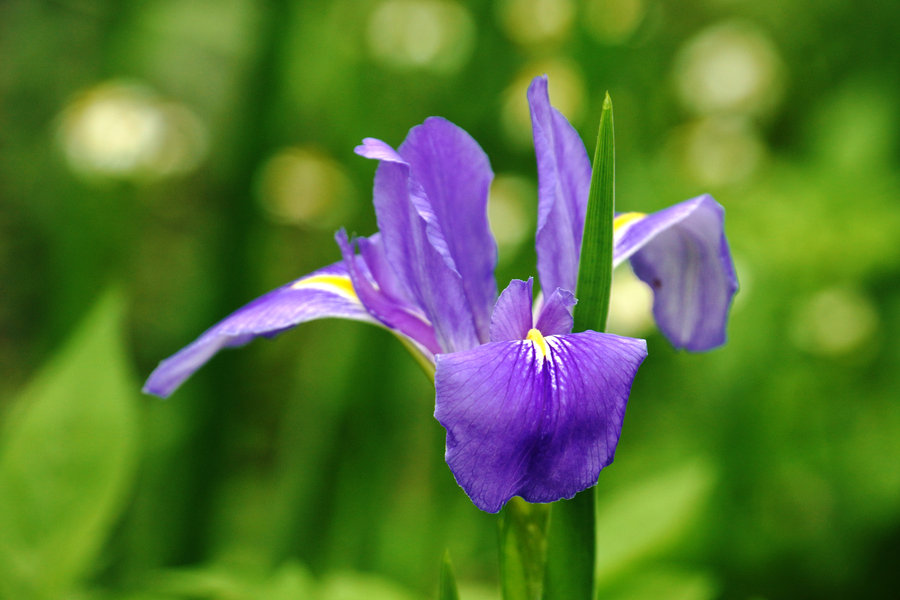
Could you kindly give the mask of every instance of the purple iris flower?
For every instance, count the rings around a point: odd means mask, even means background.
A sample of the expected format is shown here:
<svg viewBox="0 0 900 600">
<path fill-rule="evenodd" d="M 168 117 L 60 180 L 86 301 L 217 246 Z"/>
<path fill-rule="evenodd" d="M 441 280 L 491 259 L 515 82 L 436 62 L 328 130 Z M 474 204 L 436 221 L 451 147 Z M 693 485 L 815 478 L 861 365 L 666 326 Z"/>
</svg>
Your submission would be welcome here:
<svg viewBox="0 0 900 600">
<path fill-rule="evenodd" d="M 436 418 L 447 431 L 446 460 L 457 481 L 479 508 L 494 513 L 515 495 L 535 503 L 567 498 L 596 483 L 600 470 L 613 460 L 633 379 L 646 354 L 645 341 L 590 331 L 572 333 L 572 311 L 591 170 L 585 147 L 567 120 L 550 105 L 546 77 L 537 77 L 528 90 L 539 176 L 538 271 L 543 291 L 533 307 L 533 281 L 513 280 L 498 298 L 494 272 L 498 252 L 485 215 L 492 173 L 487 156 L 467 133 L 444 119 L 433 117 L 412 129 L 399 149 L 369 137 L 354 151 L 379 162 L 374 181 L 374 202 L 379 232 L 351 241 L 343 230 L 335 235 L 343 259 L 264 295 L 235 312 L 158 366 L 145 383 L 144 391 L 166 397 L 223 347 L 240 346 L 259 336 L 270 337 L 309 320 L 334 317 L 370 322 L 391 329 L 427 366 L 435 368 Z M 624 213 L 615 219 L 614 263 L 630 259 L 635 273 L 655 291 L 654 314 L 661 330 L 675 346 L 697 351 L 723 344 L 728 309 L 737 284 L 723 228 L 723 210 L 710 196 L 702 196 L 652 214 Z"/>
</svg>

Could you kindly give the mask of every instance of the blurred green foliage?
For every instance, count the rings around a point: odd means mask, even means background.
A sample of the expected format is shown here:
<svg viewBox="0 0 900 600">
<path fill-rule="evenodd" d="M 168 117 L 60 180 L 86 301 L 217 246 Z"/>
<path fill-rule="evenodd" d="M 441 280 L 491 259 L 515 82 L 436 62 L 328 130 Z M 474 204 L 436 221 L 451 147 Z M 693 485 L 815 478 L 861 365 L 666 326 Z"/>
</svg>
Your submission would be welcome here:
<svg viewBox="0 0 900 600">
<path fill-rule="evenodd" d="M 641 309 L 641 297 L 614 291 L 611 327 L 649 337 L 650 354 L 635 384 L 615 464 L 600 476 L 598 568 L 606 598 L 884 598 L 900 585 L 900 354 L 894 341 L 900 328 L 900 108 L 895 3 L 836 0 L 558 0 L 349 0 L 294 2 L 286 0 L 6 0 L 0 4 L 0 498 L 0 593 L 6 598 L 139 599 L 232 598 L 435 598 L 444 550 L 449 547 L 463 600 L 496 597 L 496 519 L 473 508 L 443 463 L 443 434 L 434 419 L 432 386 L 389 333 L 354 323 L 321 322 L 219 357 L 166 403 L 137 395 L 141 377 L 213 322 L 262 292 L 339 258 L 330 236 L 341 224 L 362 235 L 375 230 L 369 194 L 374 166 L 350 152 L 364 135 L 399 144 L 409 127 L 436 113 L 464 127 L 485 147 L 500 181 L 492 198 L 492 226 L 502 242 L 498 282 L 533 274 L 534 168 L 524 91 L 531 76 L 548 72 L 552 99 L 590 141 L 607 88 L 616 104 L 618 209 L 649 211 L 709 191 L 724 205 L 741 285 L 726 347 L 705 355 L 676 354 L 643 320 L 617 318 L 616 310 Z"/>
</svg>

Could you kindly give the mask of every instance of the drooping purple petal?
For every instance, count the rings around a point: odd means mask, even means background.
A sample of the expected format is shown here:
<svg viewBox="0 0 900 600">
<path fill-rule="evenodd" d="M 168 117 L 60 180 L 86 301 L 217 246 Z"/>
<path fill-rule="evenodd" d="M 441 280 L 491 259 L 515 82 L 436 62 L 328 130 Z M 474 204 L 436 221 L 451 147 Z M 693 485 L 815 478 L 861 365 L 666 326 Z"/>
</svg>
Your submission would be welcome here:
<svg viewBox="0 0 900 600">
<path fill-rule="evenodd" d="M 360 255 L 373 280 L 377 283 L 380 292 L 399 303 L 413 305 L 414 301 L 403 281 L 397 276 L 396 272 L 390 264 L 384 250 L 384 245 L 380 232 L 376 233 L 367 237 L 360 237 L 355 240 L 359 248 Z"/>
<path fill-rule="evenodd" d="M 360 302 L 354 291 L 346 268 L 343 263 L 336 263 L 267 293 L 239 309 L 206 331 L 192 343 L 159 364 L 146 381 L 144 392 L 167 398 L 172 392 L 222 348 L 241 346 L 259 336 L 272 337 L 285 330 L 307 321 L 332 317 L 376 323 Z"/>
<path fill-rule="evenodd" d="M 577 302 L 571 291 L 556 288 L 549 297 L 545 297 L 536 320 L 536 327 L 544 335 L 556 335 L 567 334 L 571 332 L 574 324 L 572 309 Z"/>
<path fill-rule="evenodd" d="M 654 293 L 654 314 L 658 327 L 674 346 L 694 351 L 705 351 L 725 343 L 728 312 L 738 284 L 729 248 L 724 232 L 724 210 L 710 195 L 704 195 L 648 215 L 629 213 L 617 216 L 614 246 L 614 265 L 629 258 L 636 275 L 650 286 Z"/>
<path fill-rule="evenodd" d="M 532 307 L 533 279 L 529 277 L 528 282 L 514 279 L 500 295 L 494 307 L 491 317 L 490 340 L 494 342 L 525 339 L 533 324 Z"/>
<path fill-rule="evenodd" d="M 546 294 L 557 288 L 574 291 L 576 284 L 581 243 L 591 175 L 590 162 L 580 137 L 563 115 L 550 105 L 546 75 L 534 79 L 528 90 L 538 174 L 538 224 L 536 246 L 541 287 Z"/>
<path fill-rule="evenodd" d="M 576 334 L 524 340 L 490 343 L 468 351 L 436 356 L 436 419 L 447 429 L 446 460 L 457 481 L 480 510 L 498 512 L 512 496 L 518 495 L 530 502 L 549 502 L 568 497 L 595 484 L 601 469 L 612 461 L 622 425 L 627 400 L 636 371 L 646 354 L 645 341 L 589 331 Z"/>
<path fill-rule="evenodd" d="M 442 119 L 432 117 L 413 129 L 397 152 L 384 143 L 368 138 L 355 150 L 358 154 L 381 161 L 375 176 L 374 202 L 386 257 L 406 291 L 434 326 L 440 348 L 446 352 L 471 348 L 487 340 L 489 333 L 489 315 L 496 293 L 493 271 L 496 260 L 496 245 L 488 229 L 486 215 L 487 194 L 492 175 L 486 156 L 474 140 L 458 127 Z"/>
<path fill-rule="evenodd" d="M 367 269 L 362 269 L 358 264 L 359 260 L 355 258 L 353 247 L 343 228 L 335 236 L 346 265 L 350 265 L 348 272 L 353 287 L 360 301 L 368 312 L 386 327 L 415 341 L 427 351 L 428 355 L 433 355 L 439 351 L 433 328 L 418 308 L 401 298 L 390 294 L 389 284 L 382 288 L 376 274 L 384 265 L 378 238 L 374 236 L 375 240 L 363 238 L 356 240 L 362 251 L 361 257 Z M 389 274 L 382 273 L 383 277 Z M 388 284 L 395 283 L 389 280 Z M 377 271 L 372 271 L 373 266 Z"/>
</svg>

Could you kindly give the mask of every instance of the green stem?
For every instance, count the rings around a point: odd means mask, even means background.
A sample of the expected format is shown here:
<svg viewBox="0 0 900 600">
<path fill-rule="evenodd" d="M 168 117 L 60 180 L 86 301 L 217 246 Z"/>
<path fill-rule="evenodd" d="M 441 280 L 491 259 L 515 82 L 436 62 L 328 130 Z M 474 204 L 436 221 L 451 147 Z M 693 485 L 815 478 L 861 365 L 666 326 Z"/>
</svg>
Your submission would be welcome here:
<svg viewBox="0 0 900 600">
<path fill-rule="evenodd" d="M 417 363 L 422 369 L 427 378 L 433 382 L 435 375 L 435 363 L 429 359 L 407 338 L 397 333 L 394 335 L 409 352 Z"/>
<path fill-rule="evenodd" d="M 551 504 L 531 504 L 518 497 L 514 497 L 506 505 L 500 515 L 500 564 L 502 599 L 507 600 L 540 600 L 542 594 L 547 552 L 547 539 L 546 534 Z"/>
<path fill-rule="evenodd" d="M 580 599 L 591 600 L 594 596 L 595 546 L 595 487 L 579 492 L 573 499 L 554 502 L 550 528 L 547 537 L 547 561 L 543 596 L 544 600 Z"/>
</svg>

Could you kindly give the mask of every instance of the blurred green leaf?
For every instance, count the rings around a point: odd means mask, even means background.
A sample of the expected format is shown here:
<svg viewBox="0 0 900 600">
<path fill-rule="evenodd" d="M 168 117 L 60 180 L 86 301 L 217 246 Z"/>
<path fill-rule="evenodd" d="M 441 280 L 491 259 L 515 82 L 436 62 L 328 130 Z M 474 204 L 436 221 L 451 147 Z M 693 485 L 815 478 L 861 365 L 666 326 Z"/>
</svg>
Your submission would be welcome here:
<svg viewBox="0 0 900 600">
<path fill-rule="evenodd" d="M 421 598 L 388 579 L 372 575 L 348 571 L 333 572 L 317 581 L 311 576 L 305 566 L 290 560 L 274 571 L 248 565 L 212 564 L 190 569 L 171 570 L 160 574 L 154 578 L 152 586 L 156 592 L 179 598 L 202 598 L 212 600 L 361 600 L 417 600 Z"/>
<path fill-rule="evenodd" d="M 714 480 L 713 470 L 707 463 L 697 460 L 675 468 L 598 499 L 596 530 L 597 534 L 596 575 L 598 584 L 609 581 L 636 562 L 645 559 L 676 541 L 706 500 Z"/>
<path fill-rule="evenodd" d="M 139 590 L 116 590 L 94 589 L 89 589 L 85 590 L 80 590 L 67 594 L 62 600 L 182 600 L 182 598 L 170 595 L 163 595 L 156 593 Z"/>
<path fill-rule="evenodd" d="M 253 566 L 225 564 L 212 564 L 190 569 L 173 570 L 162 573 L 154 579 L 152 586 L 157 592 L 177 598 L 199 598 L 237 600 L 291 600 L 304 598 L 319 598 L 314 592 L 315 583 L 305 567 L 296 562 L 286 562 L 274 571 L 262 570 Z"/>
<path fill-rule="evenodd" d="M 138 386 L 129 375 L 120 338 L 123 303 L 118 293 L 109 293 L 100 300 L 69 341 L 21 394 L 0 433 L 0 596 L 12 598 L 58 598 L 90 570 L 94 560 L 122 506 L 135 464 L 137 430 L 136 397 Z"/>
<path fill-rule="evenodd" d="M 384 578 L 372 575 L 350 572 L 339 572 L 326 577 L 319 587 L 318 600 L 358 600 L 364 598 L 368 600 L 415 600 L 421 597 L 407 591 L 398 585 Z"/>
<path fill-rule="evenodd" d="M 459 595 L 453 570 L 448 550 L 444 555 L 440 574 L 439 591 L 439 600 L 459 600 Z"/>
<path fill-rule="evenodd" d="M 706 573 L 688 570 L 656 567 L 642 570 L 639 577 L 628 578 L 625 582 L 610 589 L 603 589 L 599 595 L 605 600 L 711 600 L 718 597 L 718 587 L 713 578 Z"/>
</svg>

